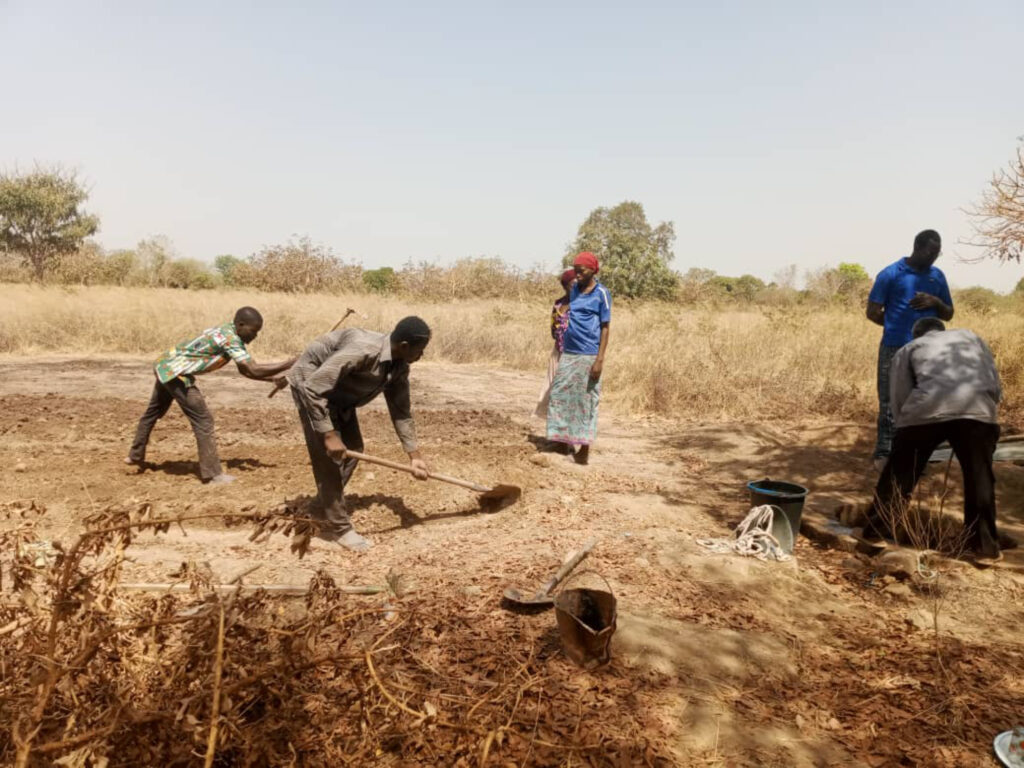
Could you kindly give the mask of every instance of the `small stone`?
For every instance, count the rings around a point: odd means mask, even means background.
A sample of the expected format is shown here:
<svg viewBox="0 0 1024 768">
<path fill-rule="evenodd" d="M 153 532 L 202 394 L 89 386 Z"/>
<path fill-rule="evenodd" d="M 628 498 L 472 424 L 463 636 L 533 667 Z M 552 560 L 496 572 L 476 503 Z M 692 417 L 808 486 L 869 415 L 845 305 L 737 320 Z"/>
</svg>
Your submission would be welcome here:
<svg viewBox="0 0 1024 768">
<path fill-rule="evenodd" d="M 806 722 L 804 717 L 798 713 L 795 717 L 795 723 L 798 729 L 803 730 Z"/>
<path fill-rule="evenodd" d="M 529 459 L 530 462 L 538 466 L 549 466 L 549 460 L 547 456 L 543 454 L 539 453 L 535 453 L 530 456 Z"/>
<path fill-rule="evenodd" d="M 575 504 L 576 500 L 573 496 L 566 495 L 559 498 L 559 502 L 564 506 L 571 506 Z"/>
<path fill-rule="evenodd" d="M 24 473 L 27 469 L 27 465 L 23 462 L 19 462 L 15 464 L 14 471 L 20 473 Z"/>
<path fill-rule="evenodd" d="M 918 571 L 918 556 L 916 552 L 908 550 L 895 550 L 881 553 L 874 561 L 875 568 L 882 574 L 906 578 L 916 575 Z"/>
<path fill-rule="evenodd" d="M 913 593 L 911 587 L 906 582 L 894 582 L 894 583 L 887 585 L 882 591 L 893 596 L 903 598 L 910 598 Z"/>
<path fill-rule="evenodd" d="M 917 608 L 909 613 L 905 618 L 905 622 L 909 625 L 924 630 L 930 630 L 935 628 L 937 623 L 939 630 L 943 629 L 944 623 L 940 616 L 937 621 L 934 613 L 924 608 Z"/>
<path fill-rule="evenodd" d="M 477 597 L 481 596 L 483 591 L 481 586 L 476 585 L 469 585 L 464 588 L 463 591 L 466 597 Z"/>
<path fill-rule="evenodd" d="M 855 557 L 848 557 L 843 560 L 840 565 L 844 570 L 851 571 L 859 571 L 864 569 L 865 565 L 861 560 Z"/>
<path fill-rule="evenodd" d="M 841 726 L 840 722 L 834 717 L 828 720 L 827 725 L 828 730 L 840 730 Z"/>
<path fill-rule="evenodd" d="M 364 475 L 364 479 L 368 481 L 374 481 L 376 477 L 374 472 L 368 472 Z"/>
<path fill-rule="evenodd" d="M 634 562 L 637 567 L 642 568 L 650 568 L 650 562 L 646 558 L 642 557 L 637 557 Z"/>
</svg>

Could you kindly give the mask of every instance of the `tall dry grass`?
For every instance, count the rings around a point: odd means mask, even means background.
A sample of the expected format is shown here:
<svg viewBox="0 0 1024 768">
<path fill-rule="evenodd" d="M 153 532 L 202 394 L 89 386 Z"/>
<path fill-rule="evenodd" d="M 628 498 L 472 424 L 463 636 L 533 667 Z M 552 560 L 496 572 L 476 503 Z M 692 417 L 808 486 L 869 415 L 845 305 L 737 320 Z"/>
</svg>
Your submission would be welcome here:
<svg viewBox="0 0 1024 768">
<path fill-rule="evenodd" d="M 880 332 L 856 309 L 805 307 L 721 311 L 684 309 L 657 303 L 626 305 L 623 301 L 615 307 L 604 382 L 605 402 L 619 411 L 701 418 L 773 419 L 818 416 L 846 419 L 871 419 L 875 411 L 875 363 Z M 300 352 L 308 341 L 330 328 L 350 305 L 370 317 L 357 323 L 384 331 L 408 313 L 424 316 L 436 332 L 427 358 L 458 363 L 480 363 L 536 372 L 540 382 L 550 348 L 547 302 L 484 299 L 441 303 L 414 302 L 395 297 L 295 295 L 222 290 L 194 292 L 176 290 L 103 287 L 69 288 L 0 284 L 0 353 L 19 355 L 54 353 L 81 355 L 124 354 L 149 357 L 206 327 L 229 318 L 237 307 L 251 303 L 265 315 L 265 329 L 251 349 L 259 360 Z M 1019 425 L 1024 420 L 1019 395 L 1024 376 L 1024 315 L 1013 312 L 974 314 L 959 311 L 953 326 L 972 328 L 988 341 L 997 355 L 1006 391 L 1005 417 Z"/>
</svg>

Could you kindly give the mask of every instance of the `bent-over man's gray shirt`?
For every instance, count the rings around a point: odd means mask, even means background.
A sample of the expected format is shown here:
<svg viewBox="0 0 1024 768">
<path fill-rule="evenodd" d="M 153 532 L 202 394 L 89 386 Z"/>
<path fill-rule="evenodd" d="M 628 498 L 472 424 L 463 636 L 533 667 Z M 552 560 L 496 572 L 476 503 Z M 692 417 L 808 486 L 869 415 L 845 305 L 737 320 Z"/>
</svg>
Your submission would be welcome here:
<svg viewBox="0 0 1024 768">
<path fill-rule="evenodd" d="M 891 405 L 895 426 L 899 428 L 958 419 L 968 419 L 997 424 L 997 407 L 1002 395 L 1000 380 L 991 351 L 982 339 L 968 329 L 930 332 L 904 346 L 893 358 L 890 374 Z"/>
<path fill-rule="evenodd" d="M 332 406 L 339 412 L 361 407 L 383 392 L 395 430 L 405 450 L 411 452 L 417 449 L 416 429 L 411 411 L 408 362 L 392 360 L 390 335 L 354 328 L 332 331 L 318 338 L 307 347 L 286 377 L 305 407 L 315 430 L 322 434 L 334 430 L 329 411 Z"/>
</svg>

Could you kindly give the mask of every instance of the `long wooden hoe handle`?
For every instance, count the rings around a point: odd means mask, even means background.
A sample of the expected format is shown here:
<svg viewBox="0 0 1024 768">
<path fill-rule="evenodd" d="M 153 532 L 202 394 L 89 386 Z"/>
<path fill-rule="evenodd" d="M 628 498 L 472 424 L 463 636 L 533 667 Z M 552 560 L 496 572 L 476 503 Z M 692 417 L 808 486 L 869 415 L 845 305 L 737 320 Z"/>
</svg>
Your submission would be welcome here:
<svg viewBox="0 0 1024 768">
<path fill-rule="evenodd" d="M 541 587 L 535 597 L 538 600 L 546 596 L 580 564 L 589 554 L 596 544 L 596 539 L 590 539 L 585 543 L 583 547 L 564 563 L 552 578 Z"/>
<path fill-rule="evenodd" d="M 347 450 L 346 455 L 360 461 L 371 463 L 411 474 L 415 473 L 414 469 L 407 464 L 400 463 L 354 451 Z M 428 473 L 428 478 L 452 484 L 481 493 L 491 490 L 487 487 L 454 477 L 436 473 Z"/>
</svg>

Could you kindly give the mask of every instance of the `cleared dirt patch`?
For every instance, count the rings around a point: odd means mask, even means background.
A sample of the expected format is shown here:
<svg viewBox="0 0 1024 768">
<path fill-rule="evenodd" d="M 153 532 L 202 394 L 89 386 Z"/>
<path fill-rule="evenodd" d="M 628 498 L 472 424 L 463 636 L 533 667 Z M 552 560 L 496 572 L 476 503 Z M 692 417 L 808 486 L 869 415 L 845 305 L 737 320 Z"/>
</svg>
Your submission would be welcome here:
<svg viewBox="0 0 1024 768">
<path fill-rule="evenodd" d="M 247 582 L 304 585 L 319 571 L 340 584 L 384 584 L 393 568 L 407 574 L 417 587 L 400 601 L 407 610 L 436 616 L 437 636 L 419 636 L 418 653 L 439 653 L 447 674 L 473 673 L 475 662 L 449 649 L 478 646 L 486 635 L 542 678 L 533 714 L 545 717 L 545 696 L 565 723 L 540 741 L 578 747 L 575 762 L 642 764 L 644 759 L 678 765 L 988 765 L 991 736 L 1020 718 L 1022 653 L 1016 630 L 1024 616 L 1021 584 L 1013 569 L 1024 565 L 1021 549 L 1007 552 L 1007 567 L 984 572 L 960 566 L 945 573 L 939 633 L 907 623 L 912 612 L 934 608 L 934 600 L 912 583 L 906 592 L 888 589 L 898 580 L 876 574 L 872 565 L 799 539 L 794 563 L 771 564 L 707 554 L 694 540 L 724 534 L 746 513 L 746 481 L 770 476 L 810 487 L 810 507 L 822 511 L 866 493 L 872 480 L 868 462 L 870 427 L 847 424 L 732 424 L 605 418 L 590 468 L 580 468 L 559 455 L 540 453 L 528 415 L 539 386 L 536 377 L 466 366 L 423 364 L 413 369 L 418 427 L 433 468 L 486 484 L 506 481 L 525 489 L 521 503 L 492 515 L 480 513 L 473 493 L 364 465 L 357 471 L 348 496 L 357 527 L 377 545 L 359 558 L 317 541 L 304 559 L 296 559 L 282 535 L 254 544 L 245 531 L 210 520 L 133 540 L 123 581 L 163 582 L 187 560 L 203 565 L 221 582 L 258 565 Z M 201 383 L 217 422 L 222 461 L 240 480 L 224 490 L 201 487 L 195 476 L 195 446 L 187 423 L 175 410 L 156 428 L 148 457 L 156 467 L 139 475 L 120 464 L 150 388 L 150 373 L 143 362 L 52 359 L 0 362 L 0 502 L 35 501 L 47 507 L 41 533 L 67 543 L 81 530 L 84 517 L 109 505 L 148 501 L 157 514 L 228 512 L 301 504 L 314 490 L 296 417 L 287 398 L 265 399 L 266 388 L 227 373 L 208 376 Z M 559 656 L 552 614 L 516 618 L 498 608 L 504 586 L 541 583 L 566 554 L 592 535 L 600 542 L 585 566 L 609 579 L 622 611 L 610 670 L 581 674 Z M 456 747 L 428 728 L 411 737 L 402 726 L 381 764 L 433 764 L 430 756 L 464 748 L 468 766 L 477 764 L 486 734 L 467 736 Z M 998 469 L 1000 517 L 1006 530 L 1024 539 L 1024 469 L 1006 464 Z M 368 453 L 403 458 L 383 407 L 376 403 L 360 415 Z M 488 763 L 553 764 L 564 751 L 542 752 L 526 738 L 519 746 L 491 744 Z M 629 716 L 604 755 L 593 749 L 595 728 L 624 712 Z M 336 706 L 347 682 L 312 680 L 326 689 L 323 706 Z M 399 661 L 384 658 L 380 673 L 401 684 Z M 353 608 L 381 605 L 382 597 L 348 597 Z M 390 627 L 377 621 L 358 630 L 378 636 Z M 924 492 L 937 491 L 935 471 Z M 954 491 L 946 506 L 960 508 Z"/>
</svg>

